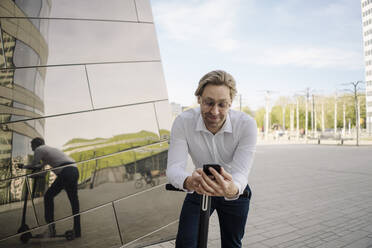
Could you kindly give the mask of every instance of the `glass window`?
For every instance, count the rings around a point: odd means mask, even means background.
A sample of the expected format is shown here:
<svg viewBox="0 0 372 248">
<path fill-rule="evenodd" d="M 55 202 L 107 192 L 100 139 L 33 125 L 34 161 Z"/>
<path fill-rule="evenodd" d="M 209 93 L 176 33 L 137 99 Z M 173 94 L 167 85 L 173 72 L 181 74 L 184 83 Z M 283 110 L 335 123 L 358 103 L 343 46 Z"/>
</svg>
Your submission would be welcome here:
<svg viewBox="0 0 372 248">
<path fill-rule="evenodd" d="M 17 67 L 31 66 L 31 65 L 35 66 L 39 65 L 39 57 L 37 53 L 30 47 L 18 39 L 16 42 L 13 59 L 14 65 Z"/>
<path fill-rule="evenodd" d="M 22 10 L 27 17 L 39 17 L 42 6 L 42 0 L 31 0 L 33 1 L 25 0 L 15 0 L 16 5 Z"/>
<path fill-rule="evenodd" d="M 16 108 L 27 110 L 31 112 L 33 112 L 34 109 L 30 106 L 16 102 L 17 101 L 13 101 L 13 107 Z"/>
</svg>

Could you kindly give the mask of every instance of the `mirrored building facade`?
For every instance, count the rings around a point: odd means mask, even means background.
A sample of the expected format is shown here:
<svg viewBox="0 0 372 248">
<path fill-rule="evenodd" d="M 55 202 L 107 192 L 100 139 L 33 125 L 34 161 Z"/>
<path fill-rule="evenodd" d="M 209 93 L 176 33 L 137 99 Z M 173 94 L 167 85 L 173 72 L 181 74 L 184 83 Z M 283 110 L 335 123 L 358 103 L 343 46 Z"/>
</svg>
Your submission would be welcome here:
<svg viewBox="0 0 372 248">
<path fill-rule="evenodd" d="M 366 125 L 367 131 L 371 136 L 372 132 L 372 0 L 361 0 L 362 21 L 363 27 L 363 35 L 365 66 L 365 75 L 366 97 Z"/>
<path fill-rule="evenodd" d="M 149 0 L 0 0 L 0 224 L 0 247 L 141 247 L 175 238 L 181 204 L 184 194 L 164 191 L 169 133 L 172 119 Z M 30 163 L 34 155 L 29 143 L 34 137 L 43 137 L 48 145 L 59 149 L 75 160 L 79 171 L 78 188 L 82 236 L 69 242 L 65 237 L 53 238 L 36 238 L 48 227 L 44 217 L 44 195 L 56 177 L 51 166 L 39 171 L 20 169 L 17 165 Z M 72 229 L 73 216 L 67 195 L 63 190 L 54 200 L 54 215 L 57 234 Z M 35 238 L 21 239 L 28 232 Z M 28 231 L 20 228 L 27 225 Z"/>
</svg>

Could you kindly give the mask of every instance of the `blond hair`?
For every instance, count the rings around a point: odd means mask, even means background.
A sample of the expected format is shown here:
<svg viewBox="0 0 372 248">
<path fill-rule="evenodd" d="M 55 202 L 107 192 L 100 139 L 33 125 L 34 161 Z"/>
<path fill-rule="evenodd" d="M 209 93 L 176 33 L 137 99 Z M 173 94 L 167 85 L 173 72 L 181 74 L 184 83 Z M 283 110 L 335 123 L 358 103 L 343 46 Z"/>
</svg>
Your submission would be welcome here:
<svg viewBox="0 0 372 248">
<path fill-rule="evenodd" d="M 220 70 L 216 70 L 210 72 L 205 75 L 200 79 L 198 87 L 193 95 L 197 96 L 201 96 L 203 93 L 204 89 L 208 84 L 217 85 L 223 85 L 227 86 L 230 90 L 230 97 L 232 102 L 237 92 L 236 87 L 236 83 L 233 77 L 228 73 L 224 71 Z"/>
</svg>

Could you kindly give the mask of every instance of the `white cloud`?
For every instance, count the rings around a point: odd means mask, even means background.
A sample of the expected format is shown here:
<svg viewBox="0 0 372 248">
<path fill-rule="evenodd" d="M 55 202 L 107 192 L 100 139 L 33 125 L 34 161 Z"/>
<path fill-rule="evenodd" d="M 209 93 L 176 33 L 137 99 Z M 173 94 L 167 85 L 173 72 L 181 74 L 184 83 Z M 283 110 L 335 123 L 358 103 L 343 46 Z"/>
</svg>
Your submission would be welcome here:
<svg viewBox="0 0 372 248">
<path fill-rule="evenodd" d="M 168 38 L 180 41 L 200 43 L 205 46 L 214 48 L 220 51 L 231 51 L 239 48 L 239 41 L 234 38 L 234 29 L 237 23 L 237 12 L 239 9 L 239 4 L 241 0 L 205 0 L 201 1 L 193 0 L 195 1 L 159 2 L 154 1 L 153 5 L 155 16 L 155 21 L 158 27 L 160 27 L 159 32 L 163 32 Z"/>
<path fill-rule="evenodd" d="M 262 52 L 264 53 L 256 58 L 257 63 L 261 65 L 282 66 L 286 65 L 303 67 L 320 68 L 334 68 L 351 70 L 356 69 L 360 69 L 362 66 L 363 57 L 359 52 L 353 51 L 348 51 L 344 49 L 324 47 L 300 47 L 288 48 L 278 47 L 274 48 L 272 47 Z"/>
</svg>

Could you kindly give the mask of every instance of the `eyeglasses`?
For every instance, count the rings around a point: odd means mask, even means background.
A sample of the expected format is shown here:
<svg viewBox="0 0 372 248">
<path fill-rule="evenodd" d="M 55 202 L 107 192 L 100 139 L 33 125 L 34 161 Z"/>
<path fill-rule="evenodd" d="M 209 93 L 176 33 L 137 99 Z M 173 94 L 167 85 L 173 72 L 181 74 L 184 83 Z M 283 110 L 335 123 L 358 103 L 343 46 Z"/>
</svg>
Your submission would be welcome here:
<svg viewBox="0 0 372 248">
<path fill-rule="evenodd" d="M 226 110 L 230 107 L 230 103 L 226 101 L 223 101 L 217 102 L 213 100 L 208 98 L 206 99 L 201 98 L 201 103 L 204 107 L 208 109 L 213 108 L 216 104 L 221 111 L 225 111 Z"/>
</svg>

